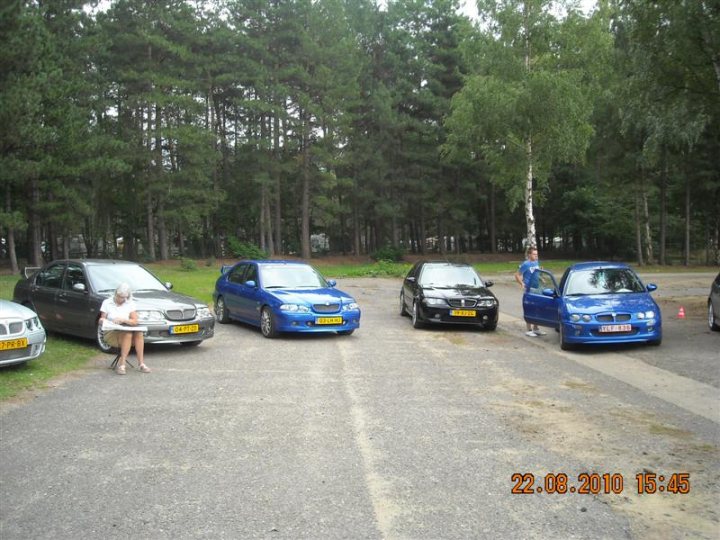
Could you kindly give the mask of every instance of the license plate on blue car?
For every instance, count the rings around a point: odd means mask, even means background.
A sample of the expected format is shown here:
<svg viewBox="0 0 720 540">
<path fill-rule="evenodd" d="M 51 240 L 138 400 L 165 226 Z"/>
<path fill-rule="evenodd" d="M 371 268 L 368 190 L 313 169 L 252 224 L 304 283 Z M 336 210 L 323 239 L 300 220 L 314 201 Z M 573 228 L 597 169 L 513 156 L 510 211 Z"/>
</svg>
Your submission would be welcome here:
<svg viewBox="0 0 720 540">
<path fill-rule="evenodd" d="M 342 317 L 318 317 L 316 320 L 316 324 L 321 325 L 338 325 L 343 323 Z"/>
<path fill-rule="evenodd" d="M 632 329 L 631 325 L 627 324 L 618 324 L 614 325 L 604 325 L 599 328 L 599 333 L 609 333 L 626 332 L 630 332 Z"/>
</svg>

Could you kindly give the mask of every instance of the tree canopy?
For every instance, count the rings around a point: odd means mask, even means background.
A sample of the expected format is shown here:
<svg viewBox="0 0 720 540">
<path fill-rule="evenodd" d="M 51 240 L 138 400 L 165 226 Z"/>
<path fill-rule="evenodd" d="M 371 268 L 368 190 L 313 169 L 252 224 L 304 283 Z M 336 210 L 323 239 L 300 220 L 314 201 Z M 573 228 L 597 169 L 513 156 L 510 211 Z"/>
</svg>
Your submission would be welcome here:
<svg viewBox="0 0 720 540">
<path fill-rule="evenodd" d="M 715 2 L 602 0 L 587 14 L 572 0 L 478 0 L 476 21 L 462 14 L 458 0 L 115 0 L 111 2 L 10 0 L 0 7 L 0 252 L 16 272 L 21 259 L 32 264 L 64 256 L 92 256 L 155 260 L 179 256 L 227 257 L 236 244 L 253 245 L 271 255 L 372 254 L 388 248 L 412 253 L 519 252 L 529 244 L 566 256 L 632 258 L 644 262 L 720 262 L 720 12 Z"/>
</svg>

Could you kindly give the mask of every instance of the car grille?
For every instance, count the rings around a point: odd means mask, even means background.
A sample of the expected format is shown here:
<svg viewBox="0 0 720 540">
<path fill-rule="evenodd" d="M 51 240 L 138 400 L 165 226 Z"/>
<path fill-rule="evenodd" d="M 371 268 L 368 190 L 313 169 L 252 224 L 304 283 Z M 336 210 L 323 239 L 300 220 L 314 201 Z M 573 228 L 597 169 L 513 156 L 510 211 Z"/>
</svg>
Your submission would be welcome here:
<svg viewBox="0 0 720 540">
<path fill-rule="evenodd" d="M 620 314 L 601 314 L 596 316 L 596 319 L 600 322 L 622 322 L 631 320 L 631 315 L 626 313 L 622 313 Z"/>
<path fill-rule="evenodd" d="M 12 335 L 21 333 L 24 328 L 24 321 L 6 321 L 8 320 L 0 322 L 0 336 Z"/>
<path fill-rule="evenodd" d="M 448 299 L 447 301 L 450 306 L 456 308 L 461 308 L 466 307 L 471 308 L 477 305 L 477 299 Z"/>
<path fill-rule="evenodd" d="M 337 312 L 340 308 L 340 304 L 334 303 L 332 304 L 317 304 L 313 305 L 313 310 L 318 313 L 333 313 Z"/>
<path fill-rule="evenodd" d="M 194 319 L 196 315 L 196 311 L 194 307 L 191 308 L 175 309 L 166 310 L 165 314 L 168 320 L 175 321 L 179 321 L 190 320 Z"/>
</svg>

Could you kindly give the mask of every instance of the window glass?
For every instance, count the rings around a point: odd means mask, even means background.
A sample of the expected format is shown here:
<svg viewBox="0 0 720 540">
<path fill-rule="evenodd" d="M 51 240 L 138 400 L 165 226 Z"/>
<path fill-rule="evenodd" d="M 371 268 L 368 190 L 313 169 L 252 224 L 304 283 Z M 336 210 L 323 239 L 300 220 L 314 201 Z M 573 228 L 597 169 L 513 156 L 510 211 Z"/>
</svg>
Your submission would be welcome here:
<svg viewBox="0 0 720 540">
<path fill-rule="evenodd" d="M 69 264 L 66 272 L 63 287 L 64 289 L 73 290 L 73 286 L 77 284 L 84 284 L 87 288 L 84 272 L 81 266 L 76 264 Z"/>
<path fill-rule="evenodd" d="M 36 278 L 36 285 L 45 287 L 56 288 L 60 288 L 62 283 L 62 276 L 65 268 L 65 264 L 55 264 L 44 269 L 39 272 Z"/>
<path fill-rule="evenodd" d="M 247 269 L 248 265 L 246 264 L 241 264 L 231 269 L 230 273 L 228 277 L 228 281 L 232 283 L 237 283 L 239 284 L 243 282 L 242 278 Z"/>
<path fill-rule="evenodd" d="M 243 279 L 244 284 L 249 281 L 254 281 L 257 285 L 258 281 L 258 275 L 257 266 L 253 264 L 248 265 L 248 270 Z"/>
</svg>

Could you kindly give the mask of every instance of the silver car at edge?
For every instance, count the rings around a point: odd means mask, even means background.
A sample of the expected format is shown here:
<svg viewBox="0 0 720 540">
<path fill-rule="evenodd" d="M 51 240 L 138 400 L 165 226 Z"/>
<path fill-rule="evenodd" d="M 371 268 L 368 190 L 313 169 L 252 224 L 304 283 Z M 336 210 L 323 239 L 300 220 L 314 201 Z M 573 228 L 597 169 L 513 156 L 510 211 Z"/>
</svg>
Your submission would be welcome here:
<svg viewBox="0 0 720 540">
<path fill-rule="evenodd" d="M 42 267 L 25 272 L 27 277 L 16 284 L 13 296 L 14 301 L 30 308 L 37 313 L 46 330 L 95 340 L 101 350 L 108 352 L 113 349 L 104 339 L 99 323 L 99 311 L 103 301 L 112 295 L 120 283 L 126 283 L 130 286 L 140 325 L 147 327 L 145 343 L 178 343 L 188 346 L 194 346 L 214 336 L 215 317 L 206 302 L 171 291 L 172 283 L 164 283 L 142 265 L 127 261 L 95 259 L 77 260 L 56 260 Z"/>
<path fill-rule="evenodd" d="M 46 333 L 36 313 L 29 309 L 16 303 L 0 299 L 0 366 L 6 366 L 25 363 L 38 357 L 45 351 L 46 341 Z"/>
</svg>

